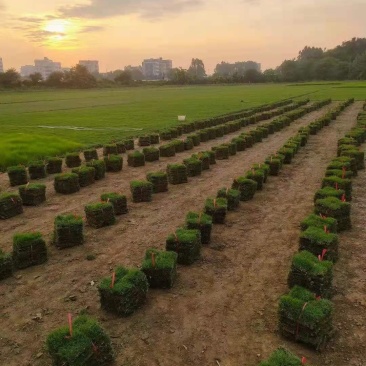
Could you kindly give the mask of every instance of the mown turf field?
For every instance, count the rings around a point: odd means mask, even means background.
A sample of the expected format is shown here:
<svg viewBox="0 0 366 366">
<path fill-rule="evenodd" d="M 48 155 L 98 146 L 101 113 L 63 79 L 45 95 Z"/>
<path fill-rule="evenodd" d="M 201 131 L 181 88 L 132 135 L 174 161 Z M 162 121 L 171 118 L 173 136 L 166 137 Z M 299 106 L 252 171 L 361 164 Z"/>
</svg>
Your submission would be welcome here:
<svg viewBox="0 0 366 366">
<path fill-rule="evenodd" d="M 282 99 L 306 96 L 312 99 L 320 99 L 329 97 L 335 100 L 343 100 L 352 96 L 361 101 L 366 98 L 366 83 L 309 83 L 289 85 L 282 84 L 270 85 L 200 86 L 172 87 L 149 87 L 116 89 L 110 90 L 4 92 L 0 92 L 0 146 L 0 169 L 4 170 L 6 166 L 28 162 L 35 159 L 64 153 L 84 146 L 100 144 L 128 136 L 141 134 L 145 131 L 157 130 L 177 124 L 177 115 L 186 115 L 188 120 L 195 120 L 246 108 Z"/>
</svg>

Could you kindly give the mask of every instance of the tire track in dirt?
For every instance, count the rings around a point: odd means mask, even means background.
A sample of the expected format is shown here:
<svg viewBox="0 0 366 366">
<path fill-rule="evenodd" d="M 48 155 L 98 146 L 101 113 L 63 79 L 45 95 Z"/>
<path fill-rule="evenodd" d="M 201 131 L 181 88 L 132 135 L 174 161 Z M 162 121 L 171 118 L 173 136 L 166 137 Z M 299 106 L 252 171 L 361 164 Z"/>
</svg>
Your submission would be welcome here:
<svg viewBox="0 0 366 366">
<path fill-rule="evenodd" d="M 253 163 L 260 162 L 270 153 L 274 152 L 301 127 L 323 114 L 328 108 L 314 112 L 291 124 L 288 128 L 246 151 L 218 164 L 215 168 L 192 180 L 190 184 L 170 187 L 170 193 L 155 195 L 152 203 L 133 205 L 130 213 L 114 226 L 98 230 L 88 229 L 85 246 L 65 251 L 51 250 L 48 264 L 16 272 L 23 277 L 6 280 L 1 283 L 3 339 L 7 340 L 0 357 L 8 365 L 49 365 L 47 358 L 30 361 L 41 350 L 47 332 L 64 323 L 67 311 L 75 313 L 86 308 L 92 314 L 103 320 L 119 352 L 117 365 L 145 365 L 211 365 L 218 356 L 224 365 L 249 364 L 249 360 L 268 349 L 262 350 L 267 328 L 275 329 L 276 323 L 273 319 L 278 296 L 283 290 L 289 266 L 288 260 L 296 250 L 298 233 L 297 226 L 304 215 L 304 210 L 286 221 L 297 193 L 308 177 L 318 185 L 326 163 L 334 154 L 333 149 L 324 159 L 321 155 L 326 148 L 322 140 L 326 131 L 330 132 L 329 143 L 334 143 L 343 130 L 349 128 L 355 107 L 351 107 L 340 119 L 311 139 L 309 145 L 299 153 L 292 165 L 284 170 L 280 177 L 270 179 L 263 192 L 258 193 L 254 201 L 241 205 L 239 212 L 229 215 L 228 225 L 215 227 L 213 244 L 225 251 L 204 249 L 202 261 L 188 268 L 179 267 L 180 278 L 172 291 L 151 291 L 147 306 L 128 319 L 118 319 L 100 311 L 96 287 L 89 284 L 92 280 L 96 281 L 107 274 L 117 264 L 140 265 L 146 248 L 152 246 L 164 248 L 166 236 L 182 224 L 188 210 L 201 210 L 206 196 L 215 195 L 220 186 L 229 185 L 233 178 L 248 170 Z M 15 228 L 23 231 L 35 229 L 50 233 L 55 212 L 49 211 L 48 215 L 16 220 L 2 228 L 2 241 L 10 237 Z M 81 192 L 92 201 L 102 192 L 121 186 L 120 177 L 114 177 Z M 59 204 L 65 207 L 64 211 L 82 212 L 80 196 L 70 201 L 61 196 Z M 277 267 L 268 277 L 261 266 L 278 266 L 278 261 L 283 262 L 285 274 L 277 273 Z M 263 294 L 264 285 L 273 279 L 273 273 L 278 277 L 277 283 L 269 294 Z M 303 171 L 307 159 L 321 165 L 319 175 L 314 175 L 312 166 Z M 251 309 L 245 302 L 249 294 L 258 296 L 258 305 Z M 279 241 L 290 237 L 294 239 L 284 253 Z M 85 260 L 86 253 L 97 253 L 97 260 L 90 262 Z M 254 334 L 246 331 L 259 329 L 260 336 L 257 341 L 249 340 Z M 45 320 L 40 322 L 31 320 L 32 316 L 40 312 Z M 272 304 L 275 308 L 261 310 L 261 303 Z M 73 302 L 65 301 L 69 295 L 77 295 L 77 300 Z M 320 151 L 305 153 L 314 144 Z M 277 244 L 279 251 L 270 245 L 273 238 Z M 315 189 L 312 185 L 306 193 L 311 196 Z M 264 314 L 256 319 L 255 311 L 260 311 Z M 275 254 L 271 257 L 263 250 L 267 249 Z M 274 216 L 272 204 L 277 204 Z M 308 212 L 312 196 L 306 208 Z M 13 346 L 15 341 L 19 343 L 19 347 Z M 274 344 L 272 331 L 270 339 Z M 296 169 L 304 173 L 299 175 Z M 126 186 L 133 177 L 129 177 Z M 263 228 L 263 221 L 268 224 Z"/>
</svg>

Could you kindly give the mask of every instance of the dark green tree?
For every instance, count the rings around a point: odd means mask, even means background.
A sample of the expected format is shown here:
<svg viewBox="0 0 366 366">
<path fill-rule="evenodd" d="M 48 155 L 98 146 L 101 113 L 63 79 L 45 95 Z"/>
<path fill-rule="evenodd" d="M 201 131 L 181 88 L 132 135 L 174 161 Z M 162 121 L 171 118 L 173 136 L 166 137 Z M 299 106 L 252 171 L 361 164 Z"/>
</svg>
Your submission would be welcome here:
<svg viewBox="0 0 366 366">
<path fill-rule="evenodd" d="M 85 66 L 81 65 L 78 64 L 69 71 L 65 73 L 65 84 L 70 87 L 75 88 L 80 88 L 84 89 L 91 88 L 96 86 L 96 78 L 89 72 Z"/>
<path fill-rule="evenodd" d="M 15 69 L 11 68 L 4 73 L 0 73 L 0 86 L 7 87 L 5 88 L 10 88 L 17 87 L 21 85 L 21 79 L 20 75 Z"/>
<path fill-rule="evenodd" d="M 114 79 L 116 83 L 123 85 L 131 85 L 129 84 L 133 83 L 133 79 L 132 72 L 128 70 L 123 70 L 125 71 L 121 71 L 118 76 Z"/>
<path fill-rule="evenodd" d="M 205 67 L 203 61 L 197 58 L 193 58 L 191 62 L 191 64 L 187 72 L 192 79 L 196 79 L 197 80 L 205 78 L 207 76 L 206 74 Z"/>
<path fill-rule="evenodd" d="M 35 73 L 29 75 L 30 82 L 31 80 L 32 85 L 39 85 L 39 83 L 43 81 L 43 77 L 41 73 L 37 72 Z"/>
</svg>

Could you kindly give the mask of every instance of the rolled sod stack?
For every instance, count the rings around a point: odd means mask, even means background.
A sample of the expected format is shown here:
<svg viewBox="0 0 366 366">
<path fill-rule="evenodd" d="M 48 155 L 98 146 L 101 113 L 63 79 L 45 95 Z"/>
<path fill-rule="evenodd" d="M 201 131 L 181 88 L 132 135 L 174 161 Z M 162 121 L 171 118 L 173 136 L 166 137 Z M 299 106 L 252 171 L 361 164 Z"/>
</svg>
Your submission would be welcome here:
<svg viewBox="0 0 366 366">
<path fill-rule="evenodd" d="M 117 215 L 127 214 L 128 212 L 127 203 L 127 199 L 125 195 L 117 194 L 119 193 L 115 193 L 111 192 L 113 193 L 106 193 L 101 195 L 101 200 L 105 202 L 110 202 L 113 206 L 114 210 L 114 214 Z"/>
<path fill-rule="evenodd" d="M 292 264 L 288 279 L 288 284 L 290 288 L 294 287 L 296 285 L 301 286 L 324 298 L 332 298 L 333 262 L 329 261 L 318 260 L 320 259 L 308 251 L 302 251 L 294 255 L 292 260 Z"/>
<path fill-rule="evenodd" d="M 178 229 L 175 234 L 169 235 L 166 241 L 166 251 L 174 251 L 179 255 L 177 260 L 179 264 L 183 264 L 187 265 L 191 264 L 200 257 L 201 245 L 201 234 L 199 230 Z"/>
<path fill-rule="evenodd" d="M 284 348 L 279 348 L 265 361 L 260 362 L 258 366 L 303 366 L 304 364 L 301 359 L 289 351 Z M 311 365 L 305 364 L 309 366 Z"/>
<path fill-rule="evenodd" d="M 227 199 L 225 198 L 219 198 L 215 199 L 211 198 L 208 198 L 207 200 L 206 198 L 204 210 L 206 214 L 212 216 L 212 220 L 214 224 L 223 224 L 225 221 L 228 206 Z"/>
<path fill-rule="evenodd" d="M 80 189 L 79 178 L 78 174 L 72 173 L 63 173 L 55 176 L 54 185 L 55 190 L 57 193 L 66 194 L 71 194 L 79 191 Z"/>
<path fill-rule="evenodd" d="M 255 180 L 249 179 L 245 177 L 239 177 L 233 180 L 232 188 L 240 191 L 240 200 L 243 201 L 247 201 L 252 200 L 254 196 L 256 191 L 257 191 L 258 184 Z"/>
<path fill-rule="evenodd" d="M 18 234 L 14 235 L 13 240 L 13 259 L 15 268 L 21 269 L 29 267 L 34 265 L 38 265 L 43 263 L 47 261 L 47 251 L 46 244 L 40 233 L 36 232 L 34 233 L 30 233 Z"/>
<path fill-rule="evenodd" d="M 3 220 L 8 219 L 23 213 L 23 210 L 22 201 L 19 195 L 11 193 L 2 193 L 4 194 L 0 194 L 0 219 Z"/>
<path fill-rule="evenodd" d="M 312 226 L 323 229 L 325 228 L 328 231 L 332 233 L 337 233 L 337 220 L 333 218 L 314 214 L 311 214 L 305 218 L 301 223 L 300 226 L 302 231 L 308 230 L 307 229 Z"/>
<path fill-rule="evenodd" d="M 98 154 L 96 149 L 88 149 L 83 152 L 85 161 L 88 162 L 94 160 L 98 160 Z"/>
<path fill-rule="evenodd" d="M 106 311 L 122 316 L 127 316 L 133 313 L 145 303 L 149 286 L 149 284 L 145 274 L 141 271 L 137 269 L 129 269 L 122 267 L 118 267 L 111 276 L 106 277 L 101 280 L 98 290 L 99 290 L 101 306 Z"/>
<path fill-rule="evenodd" d="M 166 172 L 153 172 L 147 174 L 147 179 L 149 182 L 153 184 L 153 192 L 156 193 L 167 192 L 168 190 L 168 176 Z"/>
<path fill-rule="evenodd" d="M 109 172 L 118 172 L 122 170 L 123 166 L 123 159 L 121 156 L 117 155 L 108 155 L 104 157 L 104 161 L 106 166 L 106 171 Z"/>
<path fill-rule="evenodd" d="M 96 171 L 94 167 L 84 166 L 76 168 L 72 168 L 72 173 L 77 174 L 79 179 L 79 183 L 80 187 L 85 187 L 90 185 L 94 183 L 95 181 L 95 177 Z"/>
<path fill-rule="evenodd" d="M 253 169 L 249 171 L 248 171 L 246 175 L 246 178 L 257 182 L 257 190 L 262 190 L 265 178 L 265 173 L 261 170 L 257 170 Z"/>
<path fill-rule="evenodd" d="M 343 202 L 335 197 L 329 197 L 317 200 L 315 203 L 315 214 L 320 214 L 324 216 L 333 218 L 337 220 L 337 227 L 339 232 L 341 231 L 348 230 L 352 228 L 351 219 L 350 212 L 351 214 L 351 206 L 349 202 Z"/>
<path fill-rule="evenodd" d="M 83 315 L 75 319 L 72 323 L 72 334 L 70 334 L 70 326 L 65 326 L 58 329 L 49 334 L 46 341 L 47 348 L 50 355 L 55 366 L 59 366 L 63 365 L 68 366 L 106 366 L 112 364 L 114 358 L 114 354 L 109 336 L 106 333 L 96 320 L 87 316 Z"/>
<path fill-rule="evenodd" d="M 37 162 L 33 162 L 29 163 L 28 169 L 29 173 L 30 179 L 35 179 L 33 180 L 41 179 L 46 177 L 46 166 L 45 162 L 41 161 L 35 161 Z"/>
<path fill-rule="evenodd" d="M 194 158 L 189 158 L 184 160 L 184 165 L 188 166 L 187 167 L 187 175 L 190 177 L 198 176 L 201 175 L 202 171 L 202 164 L 201 160 Z"/>
<path fill-rule="evenodd" d="M 28 184 L 19 187 L 19 194 L 22 200 L 24 206 L 36 206 L 46 201 L 46 186 L 42 184 Z"/>
<path fill-rule="evenodd" d="M 87 167 L 91 167 L 95 169 L 95 180 L 100 180 L 104 178 L 105 178 L 106 169 L 106 165 L 104 161 L 105 160 L 93 160 L 89 162 L 88 161 L 86 165 Z"/>
<path fill-rule="evenodd" d="M 103 155 L 105 156 L 112 155 L 117 155 L 118 153 L 118 149 L 116 144 L 108 144 L 103 147 Z"/>
<path fill-rule="evenodd" d="M 200 152 L 200 153 L 192 155 L 192 159 L 193 158 L 200 160 L 202 164 L 201 167 L 202 170 L 209 170 L 210 168 L 210 154 L 206 152 Z"/>
<path fill-rule="evenodd" d="M 126 150 L 134 150 L 134 140 L 132 139 L 127 139 L 123 141 L 125 146 Z"/>
<path fill-rule="evenodd" d="M 177 265 L 178 253 L 171 251 L 161 251 L 152 248 L 147 250 L 145 256 L 141 269 L 145 274 L 151 288 L 171 288 L 173 285 L 176 278 L 177 272 Z"/>
<path fill-rule="evenodd" d="M 212 216 L 203 213 L 189 212 L 186 217 L 186 225 L 187 229 L 194 230 L 199 230 L 201 234 L 201 243 L 204 244 L 209 244 L 211 239 L 211 233 L 213 224 L 212 221 Z"/>
<path fill-rule="evenodd" d="M 288 294 L 281 297 L 279 304 L 279 329 L 281 334 L 287 338 L 304 343 L 316 349 L 322 349 L 331 336 L 333 332 L 332 318 L 334 309 L 332 304 L 329 300 L 321 299 L 316 299 L 316 296 L 310 291 L 299 286 L 295 286 Z"/>
<path fill-rule="evenodd" d="M 108 202 L 103 202 L 99 203 L 91 204 L 85 206 L 85 210 L 87 222 L 89 225 L 95 228 L 101 228 L 107 226 L 113 225 L 116 220 L 114 210 L 112 203 Z"/>
<path fill-rule="evenodd" d="M 67 167 L 72 168 L 79 167 L 81 164 L 81 159 L 79 155 L 79 153 L 69 153 L 68 155 L 67 153 L 65 160 Z"/>
<path fill-rule="evenodd" d="M 13 263 L 12 254 L 3 252 L 0 248 L 0 280 L 5 279 L 9 277 L 13 274 Z"/>
<path fill-rule="evenodd" d="M 138 167 L 146 165 L 145 164 L 145 155 L 142 153 L 138 151 L 134 151 L 134 152 L 128 154 L 128 166 L 134 167 Z"/>
<path fill-rule="evenodd" d="M 26 168 L 23 166 L 15 166 L 7 168 L 7 171 L 11 186 L 23 185 L 28 183 L 28 176 Z"/>
<path fill-rule="evenodd" d="M 60 158 L 54 157 L 56 158 L 51 158 L 47 160 L 46 170 L 47 174 L 58 174 L 62 172 L 62 168 L 63 160 Z"/>
<path fill-rule="evenodd" d="M 121 154 L 125 153 L 126 151 L 126 147 L 124 142 L 117 142 L 116 144 L 118 153 Z"/>
<path fill-rule="evenodd" d="M 152 147 L 148 147 L 143 149 L 143 153 L 145 157 L 145 161 L 149 162 L 158 161 L 160 158 L 160 151 L 158 148 Z"/>
<path fill-rule="evenodd" d="M 132 195 L 133 202 L 137 203 L 142 202 L 148 202 L 152 201 L 153 188 L 154 188 L 152 183 L 148 181 L 132 181 L 130 184 L 130 188 Z"/>
<path fill-rule="evenodd" d="M 221 188 L 217 193 L 217 198 L 223 198 L 227 199 L 227 207 L 228 211 L 232 211 L 237 209 L 240 203 L 240 198 L 241 194 L 239 190 L 227 188 Z"/>
<path fill-rule="evenodd" d="M 54 224 L 54 243 L 57 247 L 61 249 L 66 248 L 82 245 L 84 241 L 84 233 L 83 235 L 84 224 L 82 218 L 77 216 L 71 215 L 60 215 L 56 217 Z"/>
<path fill-rule="evenodd" d="M 181 184 L 189 182 L 188 181 L 187 167 L 183 164 L 169 164 L 167 167 L 167 171 L 169 183 L 174 185 Z"/>
</svg>

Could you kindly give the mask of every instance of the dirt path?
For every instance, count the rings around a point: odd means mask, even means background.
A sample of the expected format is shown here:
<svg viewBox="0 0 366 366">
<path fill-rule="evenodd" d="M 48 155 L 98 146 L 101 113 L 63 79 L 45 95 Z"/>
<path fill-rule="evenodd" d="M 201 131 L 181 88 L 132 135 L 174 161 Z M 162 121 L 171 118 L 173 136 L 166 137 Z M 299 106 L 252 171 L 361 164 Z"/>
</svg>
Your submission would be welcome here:
<svg viewBox="0 0 366 366">
<path fill-rule="evenodd" d="M 111 336 L 118 352 L 117 366 L 217 365 L 216 358 L 222 366 L 255 365 L 259 357 L 266 356 L 284 341 L 276 335 L 278 297 L 285 291 L 290 259 L 298 247 L 298 225 L 302 218 L 312 210 L 312 197 L 319 185 L 328 161 L 334 156 L 336 142 L 354 123 L 361 104 L 355 103 L 335 122 L 310 139 L 309 143 L 297 156 L 293 164 L 286 167 L 278 178 L 271 177 L 264 190 L 252 201 L 241 205 L 237 212 L 229 214 L 226 226 L 215 226 L 212 248 L 204 248 L 202 260 L 190 267 L 179 267 L 180 275 L 176 286 L 170 291 L 150 291 L 148 305 L 130 317 L 122 320 L 101 311 L 96 286 L 91 286 L 89 281 L 97 281 L 117 264 L 136 266 L 140 264 L 146 248 L 152 246 L 164 248 L 166 236 L 182 224 L 188 210 L 200 210 L 206 197 L 215 194 L 218 188 L 231 184 L 232 179 L 245 172 L 254 163 L 263 161 L 268 154 L 275 151 L 302 126 L 324 113 L 324 109 L 310 114 L 279 133 L 248 150 L 218 164 L 200 177 L 191 179 L 191 183 L 181 186 L 170 186 L 170 193 L 155 195 L 152 203 L 131 205 L 130 214 L 122 218 L 112 227 L 98 230 L 86 229 L 87 241 L 83 247 L 62 251 L 51 248 L 48 264 L 17 272 L 16 277 L 0 283 L 2 334 L 0 340 L 0 364 L 13 365 L 49 365 L 49 361 L 41 347 L 48 332 L 66 322 L 66 313 L 86 310 L 101 320 Z M 8 249 L 13 231 L 39 230 L 50 236 L 54 216 L 60 212 L 81 213 L 85 203 L 96 199 L 104 191 L 114 189 L 127 189 L 130 180 L 149 171 L 158 169 L 159 161 L 153 169 L 147 167 L 127 170 L 115 175 L 108 174 L 107 179 L 83 190 L 74 197 L 51 197 L 51 206 L 26 210 L 25 216 L 7 221 L 1 228 L 2 241 Z M 314 361 L 317 356 L 295 344 L 289 344 L 290 348 Z M 89 253 L 97 254 L 96 260 L 89 262 L 84 257 Z M 76 295 L 75 301 L 69 301 L 69 295 Z M 31 319 L 41 313 L 42 320 Z"/>
</svg>

